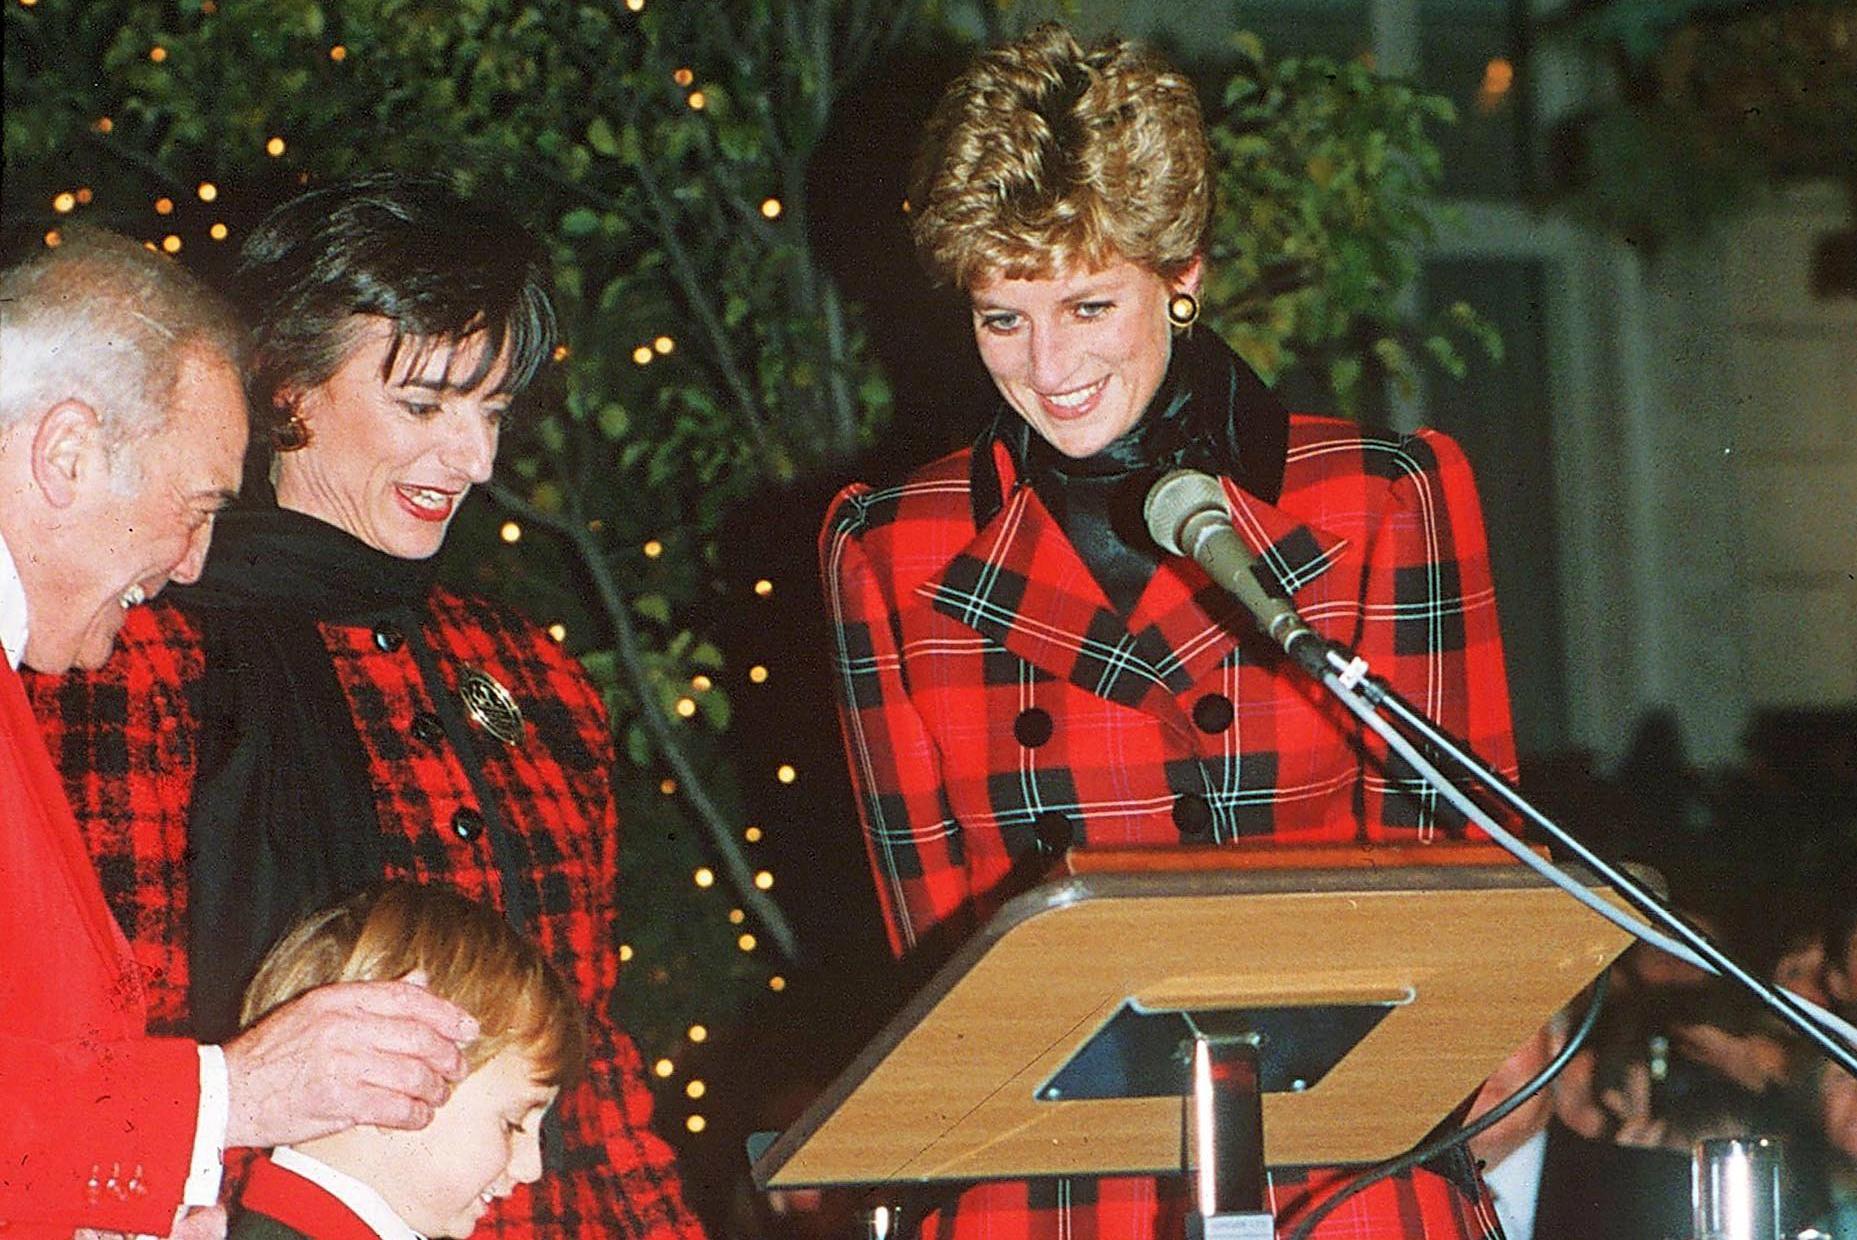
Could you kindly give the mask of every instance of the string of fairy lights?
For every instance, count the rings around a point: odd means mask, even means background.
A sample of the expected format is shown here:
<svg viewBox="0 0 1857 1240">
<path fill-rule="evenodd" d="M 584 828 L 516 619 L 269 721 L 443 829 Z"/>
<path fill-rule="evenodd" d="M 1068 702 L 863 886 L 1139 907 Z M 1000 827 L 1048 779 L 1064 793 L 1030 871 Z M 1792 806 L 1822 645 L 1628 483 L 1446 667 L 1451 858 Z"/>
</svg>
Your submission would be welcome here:
<svg viewBox="0 0 1857 1240">
<path fill-rule="evenodd" d="M 73 217 L 80 209 L 96 205 L 95 191 L 89 185 L 80 185 L 74 188 L 56 191 L 51 197 L 50 206 L 54 217 Z M 186 242 L 179 231 L 169 231 L 157 238 L 145 239 L 143 244 L 149 249 L 177 256 L 183 249 Z M 153 214 L 163 223 L 176 215 L 177 205 L 173 197 L 164 193 L 154 198 L 150 204 Z M 221 191 L 217 183 L 211 180 L 202 180 L 194 187 L 194 193 L 200 203 L 210 206 L 220 203 Z M 205 236 L 213 243 L 227 242 L 232 230 L 223 219 L 215 218 L 204 229 Z M 264 142 L 263 149 L 271 158 L 282 158 L 288 145 L 281 136 L 272 135 Z M 43 244 L 54 249 L 63 242 L 62 229 L 55 224 L 43 234 Z M 91 127 L 97 133 L 107 135 L 114 131 L 114 120 L 106 114 L 93 122 Z"/>
<path fill-rule="evenodd" d="M 172 225 L 194 211 L 182 211 L 174 190 L 156 196 L 148 203 L 155 225 L 143 243 L 150 250 L 178 256 L 186 246 L 186 230 Z M 98 205 L 96 190 L 88 184 L 55 191 L 49 203 L 53 219 L 43 236 L 44 246 L 55 248 L 64 242 L 60 223 Z M 193 198 L 209 210 L 199 231 L 208 243 L 224 243 L 232 237 L 232 227 L 218 214 L 226 207 L 220 185 L 203 179 L 193 187 Z M 694 721 L 701 712 L 700 696 L 715 690 L 713 677 L 697 672 L 670 705 L 670 714 L 679 722 Z M 692 1135 L 704 1133 L 709 1122 L 700 1105 L 710 1092 L 703 1077 L 691 1074 L 680 1090 L 690 1106 L 683 1116 L 683 1128 Z M 674 354 L 678 345 L 673 335 L 659 334 L 634 346 L 629 356 L 642 368 Z M 683 101 L 692 111 L 704 112 L 709 102 L 692 69 L 682 66 L 671 73 L 673 83 L 684 91 Z M 729 907 L 726 918 L 736 932 L 735 945 L 742 953 L 754 953 L 761 945 L 743 907 Z M 650 1064 L 650 1073 L 668 1088 L 678 1074 L 682 1049 L 659 1055 Z M 269 159 L 282 160 L 291 148 L 284 135 L 273 133 L 264 137 L 259 147 Z M 684 1031 L 680 1047 L 691 1050 L 708 1042 L 711 1030 L 703 1023 L 692 1023 Z M 705 864 L 694 869 L 689 879 L 700 892 L 716 888 L 719 880 L 714 869 Z M 516 545 L 524 536 L 523 524 L 514 519 L 503 521 L 497 533 L 503 544 Z M 780 199 L 769 195 L 758 204 L 758 213 L 766 222 L 780 219 L 785 209 Z M 780 762 L 770 774 L 778 785 L 791 785 L 800 777 L 794 763 Z M 744 674 L 750 685 L 766 686 L 772 677 L 767 664 L 753 663 Z M 665 541 L 656 537 L 645 540 L 640 549 L 646 560 L 657 560 L 666 553 Z M 776 879 L 771 869 L 759 868 L 752 873 L 753 886 L 764 893 L 773 889 Z M 767 839 L 762 825 L 744 825 L 740 838 L 751 847 Z M 106 138 L 117 130 L 113 116 L 101 114 L 89 127 Z M 156 42 L 145 55 L 150 63 L 161 66 L 170 60 L 170 48 Z M 761 577 L 748 588 L 756 598 L 766 600 L 774 594 L 773 581 Z M 329 61 L 340 64 L 351 60 L 350 48 L 337 43 L 325 49 Z M 564 644 L 570 635 L 564 622 L 556 621 L 546 627 L 553 641 Z M 631 943 L 620 943 L 617 950 L 622 967 L 632 963 L 637 952 Z M 785 992 L 789 981 L 777 972 L 765 980 L 770 992 Z M 666 797 L 678 794 L 677 780 L 665 776 L 658 787 Z M 643 11 L 648 0 L 624 0 L 624 7 L 633 14 Z M 552 360 L 562 364 L 572 353 L 564 344 L 556 349 Z M 201 13 L 209 17 L 218 9 L 213 0 L 202 0 Z M 42 0 L 16 0 L 24 8 L 35 8 Z M 307 172 L 297 178 L 307 184 Z"/>
</svg>

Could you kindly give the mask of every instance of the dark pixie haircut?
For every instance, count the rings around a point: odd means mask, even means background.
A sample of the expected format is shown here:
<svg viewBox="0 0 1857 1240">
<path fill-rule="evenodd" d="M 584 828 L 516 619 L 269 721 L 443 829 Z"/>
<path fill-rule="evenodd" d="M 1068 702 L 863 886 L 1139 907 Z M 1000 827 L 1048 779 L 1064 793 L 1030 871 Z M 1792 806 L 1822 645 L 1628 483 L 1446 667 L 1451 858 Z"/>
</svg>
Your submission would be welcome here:
<svg viewBox="0 0 1857 1240">
<path fill-rule="evenodd" d="M 540 244 L 519 221 L 499 209 L 466 199 L 441 177 L 383 173 L 341 182 L 302 194 L 273 210 L 243 245 L 237 276 L 238 295 L 255 322 L 251 393 L 255 411 L 269 411 L 281 427 L 291 413 L 277 408 L 281 396 L 314 388 L 332 377 L 354 344 L 353 317 L 377 316 L 391 321 L 394 333 L 383 371 L 391 376 L 409 345 L 423 354 L 457 347 L 481 333 L 487 343 L 471 374 L 450 381 L 465 391 L 477 387 L 501 358 L 508 362 L 497 391 L 515 394 L 528 387 L 554 348 L 558 329 L 546 282 L 546 256 Z"/>
</svg>

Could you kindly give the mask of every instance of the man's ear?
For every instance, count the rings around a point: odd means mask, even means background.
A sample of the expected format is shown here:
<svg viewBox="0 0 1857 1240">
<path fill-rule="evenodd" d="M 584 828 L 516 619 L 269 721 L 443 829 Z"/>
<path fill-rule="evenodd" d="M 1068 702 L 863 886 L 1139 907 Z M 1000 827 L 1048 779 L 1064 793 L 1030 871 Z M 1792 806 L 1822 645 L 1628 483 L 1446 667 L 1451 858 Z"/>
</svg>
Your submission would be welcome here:
<svg viewBox="0 0 1857 1240">
<path fill-rule="evenodd" d="M 34 483 L 52 507 L 62 509 L 76 503 L 86 472 L 104 466 L 107 456 L 102 422 L 95 410 L 85 402 L 73 398 L 61 401 L 43 415 L 32 440 L 31 467 Z"/>
</svg>

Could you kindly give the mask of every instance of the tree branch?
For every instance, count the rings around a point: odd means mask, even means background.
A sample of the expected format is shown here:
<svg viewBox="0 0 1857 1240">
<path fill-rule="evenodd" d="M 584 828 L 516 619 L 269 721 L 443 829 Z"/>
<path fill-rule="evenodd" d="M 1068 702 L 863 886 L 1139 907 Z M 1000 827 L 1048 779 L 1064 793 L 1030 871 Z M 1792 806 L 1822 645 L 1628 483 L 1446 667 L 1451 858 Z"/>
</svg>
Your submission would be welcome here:
<svg viewBox="0 0 1857 1240">
<path fill-rule="evenodd" d="M 766 415 L 736 358 L 728 334 L 706 295 L 705 283 L 676 231 L 676 211 L 669 202 L 647 159 L 641 159 L 633 170 L 655 217 L 657 234 L 664 247 L 677 280 L 703 334 L 722 379 L 741 406 L 758 448 L 768 460 L 779 455 L 767 434 Z"/>
<path fill-rule="evenodd" d="M 565 539 L 580 558 L 593 581 L 614 634 L 619 660 L 638 702 L 643 721 L 676 776 L 679 787 L 709 835 L 723 867 L 744 904 L 754 913 L 789 962 L 799 963 L 802 953 L 793 929 L 776 902 L 754 884 L 753 871 L 735 840 L 732 825 L 709 793 L 677 737 L 645 670 L 637 632 L 630 619 L 629 608 L 597 541 L 576 514 L 564 517 L 538 509 L 501 482 L 491 481 L 487 490 L 496 502 L 525 521 L 548 530 Z"/>
</svg>

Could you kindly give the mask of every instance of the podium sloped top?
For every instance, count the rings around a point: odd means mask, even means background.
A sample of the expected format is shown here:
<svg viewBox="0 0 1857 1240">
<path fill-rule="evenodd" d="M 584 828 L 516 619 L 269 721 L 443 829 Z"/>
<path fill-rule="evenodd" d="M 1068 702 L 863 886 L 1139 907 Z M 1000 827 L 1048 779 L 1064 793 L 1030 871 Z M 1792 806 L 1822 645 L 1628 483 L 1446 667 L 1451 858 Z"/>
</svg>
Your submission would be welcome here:
<svg viewBox="0 0 1857 1240">
<path fill-rule="evenodd" d="M 1035 1094 L 1129 999 L 1149 1009 L 1214 1010 L 1389 1003 L 1389 1013 L 1311 1089 L 1264 1096 L 1265 1155 L 1271 1166 L 1375 1162 L 1412 1146 L 1626 945 L 1628 937 L 1517 863 L 1494 861 L 1488 848 L 1435 846 L 1392 850 L 1307 848 L 1235 867 L 1079 872 L 1047 882 L 1004 906 L 753 1166 L 762 1188 L 1172 1172 L 1180 1167 L 1181 1103 L 1170 1096 L 1046 1101 Z"/>
</svg>

